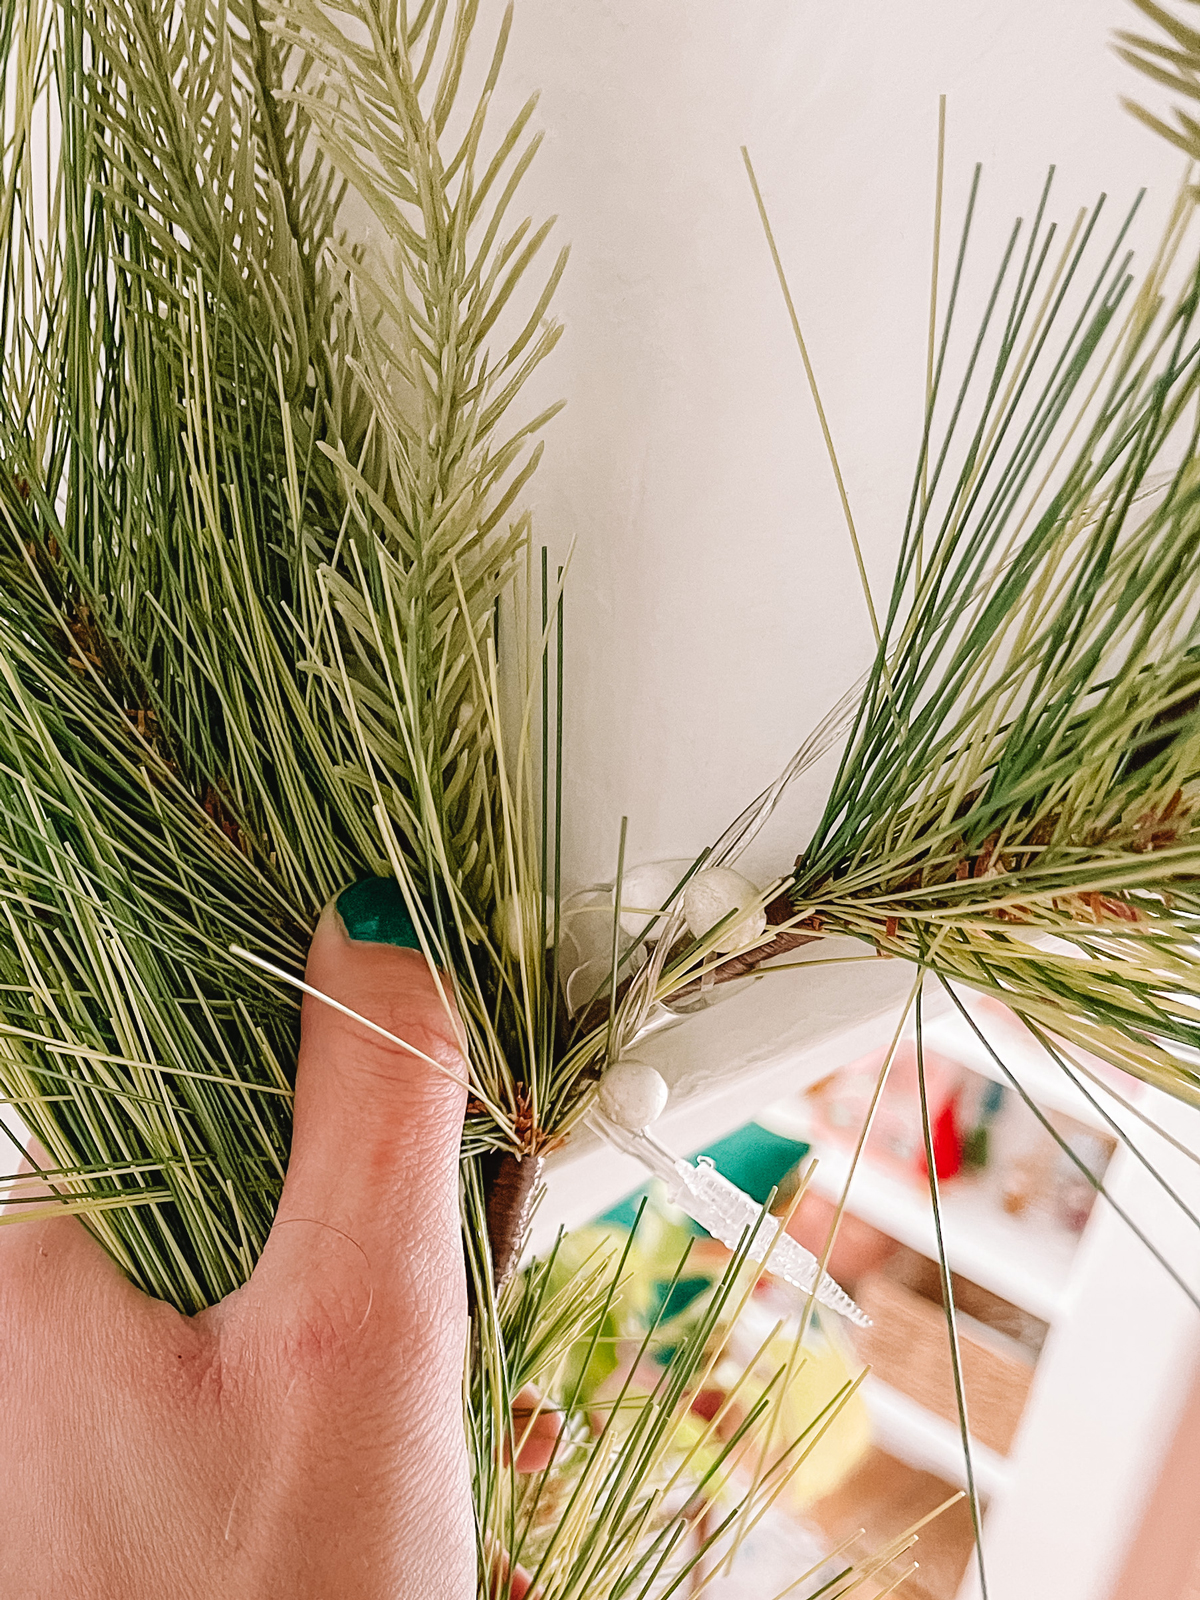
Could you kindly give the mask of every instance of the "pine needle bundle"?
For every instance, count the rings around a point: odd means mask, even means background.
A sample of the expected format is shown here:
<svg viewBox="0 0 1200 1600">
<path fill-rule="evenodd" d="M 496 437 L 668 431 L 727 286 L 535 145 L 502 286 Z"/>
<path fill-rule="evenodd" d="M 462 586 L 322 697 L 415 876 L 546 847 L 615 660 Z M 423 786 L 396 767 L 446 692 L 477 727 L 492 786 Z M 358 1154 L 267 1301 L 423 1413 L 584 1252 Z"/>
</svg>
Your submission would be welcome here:
<svg viewBox="0 0 1200 1600">
<path fill-rule="evenodd" d="M 695 866 L 729 863 L 763 825 L 791 780 L 837 747 L 842 757 L 822 814 L 792 867 L 759 900 L 768 926 L 732 955 L 722 955 L 721 929 L 689 939 L 677 896 L 668 907 L 655 957 L 627 980 L 615 1038 L 634 1039 L 656 1004 L 677 1004 L 821 936 L 844 934 L 1006 1003 L 1023 1018 L 1194 1104 L 1200 1104 L 1197 943 L 1200 770 L 1200 481 L 1196 474 L 1200 279 L 1192 188 L 1183 187 L 1152 267 L 1139 282 L 1126 241 L 1137 206 L 1104 237 L 1104 200 L 1076 216 L 1064 239 L 1048 215 L 1052 170 L 1028 226 L 1015 223 L 992 279 L 982 320 L 962 338 L 960 296 L 980 180 L 977 169 L 937 341 L 932 323 L 924 428 L 890 591 L 881 609 L 863 584 L 877 649 L 863 684 L 840 702 L 778 777 Z M 804 363 L 808 360 L 763 199 L 749 171 Z"/>
<path fill-rule="evenodd" d="M 138 1124 L 142 1100 L 156 1108 L 128 1139 L 154 1255 L 169 1256 L 162 1202 L 189 1215 L 178 1264 L 158 1271 L 154 1291 L 193 1308 L 232 1287 L 261 1246 L 286 1156 L 288 1078 L 296 1025 L 295 992 L 230 959 L 231 946 L 296 975 L 321 906 L 366 871 L 401 876 L 431 960 L 454 973 L 490 1140 L 515 1137 L 536 1044 L 526 998 L 496 947 L 492 910 L 526 875 L 525 796 L 508 795 L 501 762 L 495 634 L 496 604 L 523 560 L 528 525 L 509 511 L 537 460 L 543 417 L 508 419 L 524 381 L 557 340 L 543 313 L 564 257 L 543 274 L 504 350 L 488 343 L 549 230 L 507 217 L 515 186 L 538 141 L 524 138 L 532 104 L 488 147 L 483 122 L 505 35 L 479 101 L 448 158 L 434 146 L 453 109 L 474 8 L 358 16 L 376 34 L 374 52 L 357 53 L 322 12 L 288 7 L 277 19 L 118 5 L 91 18 L 14 8 L 5 278 L 8 345 L 2 415 L 6 552 L 6 912 L 11 934 L 6 1046 L 16 1063 L 57 1051 L 80 1064 L 72 1082 Z M 52 1082 L 30 1083 L 27 1121 L 62 1166 L 96 1168 L 108 1122 L 39 1110 Z M 61 122 L 47 249 L 34 237 L 33 110 L 44 87 Z M 335 226 L 349 176 L 390 244 L 369 258 Z M 208 1260 L 187 1259 L 202 1236 Z"/>
<path fill-rule="evenodd" d="M 1184 192 L 1151 272 L 1135 284 L 1123 244 L 1128 219 L 1086 265 L 1100 210 L 1081 215 L 1064 242 L 1045 221 L 1046 192 L 1025 237 L 1014 227 L 960 384 L 944 395 L 945 353 L 952 329 L 955 281 L 929 392 L 925 428 L 893 587 L 878 628 L 879 646 L 824 813 L 801 856 L 788 894 L 797 913 L 1000 998 L 1019 1013 L 1184 1098 L 1200 1104 L 1195 1006 L 1200 777 L 1200 504 L 1196 469 L 1197 293 L 1192 194 Z M 956 267 L 960 273 L 971 226 L 969 212 Z"/>
</svg>

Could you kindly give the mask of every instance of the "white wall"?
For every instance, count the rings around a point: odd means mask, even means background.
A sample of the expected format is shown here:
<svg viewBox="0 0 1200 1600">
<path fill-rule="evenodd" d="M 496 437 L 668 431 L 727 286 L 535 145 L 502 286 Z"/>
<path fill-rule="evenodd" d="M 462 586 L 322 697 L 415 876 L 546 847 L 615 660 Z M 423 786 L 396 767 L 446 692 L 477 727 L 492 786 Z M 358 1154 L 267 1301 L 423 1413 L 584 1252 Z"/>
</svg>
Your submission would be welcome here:
<svg viewBox="0 0 1200 1600">
<path fill-rule="evenodd" d="M 629 813 L 631 859 L 690 854 L 712 838 L 775 773 L 814 722 L 865 665 L 870 637 L 837 502 L 738 151 L 748 142 L 770 204 L 877 586 L 885 582 L 904 510 L 922 403 L 938 93 L 949 95 L 947 223 L 955 231 L 975 159 L 985 162 L 978 264 L 989 267 L 1014 215 L 1030 214 L 1048 163 L 1059 164 L 1054 213 L 1064 220 L 1107 188 L 1115 215 L 1144 182 L 1153 187 L 1139 236 L 1143 261 L 1181 171 L 1181 160 L 1119 108 L 1121 92 L 1143 93 L 1142 82 L 1110 52 L 1110 31 L 1137 18 L 1120 0 L 865 0 L 841 5 L 805 0 L 519 0 L 504 94 L 509 102 L 538 85 L 547 140 L 529 180 L 529 209 L 556 212 L 575 252 L 557 306 L 568 329 L 541 387 L 567 397 L 533 492 L 537 536 L 558 552 L 579 538 L 569 598 L 567 876 L 574 883 L 612 876 L 620 814 Z M 797 794 L 797 815 L 747 859 L 763 879 L 788 865 L 815 813 L 821 776 Z"/>
</svg>

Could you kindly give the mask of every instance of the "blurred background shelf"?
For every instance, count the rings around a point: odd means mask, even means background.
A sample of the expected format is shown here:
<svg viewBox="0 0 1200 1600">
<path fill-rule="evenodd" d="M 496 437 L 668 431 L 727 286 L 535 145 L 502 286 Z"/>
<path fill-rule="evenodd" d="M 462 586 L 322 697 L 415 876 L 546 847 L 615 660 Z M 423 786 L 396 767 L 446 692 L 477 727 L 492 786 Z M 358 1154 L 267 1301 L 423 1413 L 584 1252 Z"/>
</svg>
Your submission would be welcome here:
<svg viewBox="0 0 1200 1600">
<path fill-rule="evenodd" d="M 918 1469 L 931 1472 L 954 1487 L 967 1488 L 964 1453 L 959 1429 L 889 1384 L 873 1376 L 864 1383 L 864 1392 L 875 1432 L 875 1442 L 890 1455 Z M 973 1440 L 971 1454 L 977 1490 L 984 1499 L 991 1500 L 1007 1487 L 1011 1473 L 1007 1459 L 978 1440 Z"/>
<path fill-rule="evenodd" d="M 969 1178 L 960 1178 L 942 1188 L 941 1201 L 944 1240 L 950 1269 L 1049 1323 L 1061 1314 L 1079 1235 L 1048 1221 L 1034 1228 L 1028 1221 L 1004 1215 L 993 1198 Z M 860 1161 L 850 1188 L 847 1210 L 925 1257 L 937 1258 L 937 1243 L 929 1197 L 913 1184 L 882 1170 L 865 1157 Z M 816 1192 L 835 1203 L 840 1199 L 850 1167 L 850 1154 L 828 1146 L 818 1149 L 819 1163 L 811 1183 Z M 772 1106 L 759 1118 L 774 1131 L 783 1131 L 780 1107 Z"/>
<path fill-rule="evenodd" d="M 1111 1134 L 1111 1126 L 1093 1103 L 1019 1026 L 1009 1024 L 1000 1032 L 993 1017 L 983 1014 L 982 1031 L 1023 1089 L 1043 1110 L 1063 1113 L 1095 1131 Z M 930 1022 L 925 1030 L 929 1048 L 944 1054 L 991 1081 L 1007 1086 L 1011 1082 L 967 1021 L 956 1010 L 948 1010 Z M 1109 1114 L 1121 1119 L 1122 1108 L 1105 1090 L 1084 1079 L 1088 1092 Z M 1141 1086 L 1132 1078 L 1125 1078 L 1118 1089 L 1124 1099 L 1136 1103 Z M 960 991 L 960 997 L 966 999 L 968 991 Z"/>
</svg>

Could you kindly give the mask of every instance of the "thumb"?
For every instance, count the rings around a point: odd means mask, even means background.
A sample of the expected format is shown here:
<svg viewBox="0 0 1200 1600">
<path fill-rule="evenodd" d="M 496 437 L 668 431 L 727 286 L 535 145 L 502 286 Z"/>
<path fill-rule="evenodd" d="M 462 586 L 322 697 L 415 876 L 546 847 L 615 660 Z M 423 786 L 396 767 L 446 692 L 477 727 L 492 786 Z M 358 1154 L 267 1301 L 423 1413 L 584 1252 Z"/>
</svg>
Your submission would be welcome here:
<svg viewBox="0 0 1200 1600">
<path fill-rule="evenodd" d="M 374 877 L 349 888 L 323 913 L 310 950 L 306 974 L 307 985 L 346 1010 L 340 1010 L 308 993 L 303 1000 L 291 1154 L 276 1222 L 252 1281 L 259 1293 L 284 1294 L 295 1308 L 295 1293 L 328 1290 L 349 1319 L 369 1305 L 372 1318 L 410 1341 L 420 1326 L 434 1333 L 462 1322 L 465 1293 L 457 1191 L 466 1074 L 456 1014 L 419 948 L 397 883 Z"/>
<path fill-rule="evenodd" d="M 216 1308 L 225 1371 L 245 1374 L 267 1441 L 244 1469 L 255 1487 L 254 1526 L 289 1529 L 301 1552 L 306 1594 L 416 1595 L 461 1595 L 471 1590 L 475 1556 L 462 1397 L 467 1322 L 465 1272 L 458 1209 L 458 1160 L 465 1103 L 464 1068 L 453 1007 L 415 943 L 399 890 L 391 880 L 369 879 L 346 891 L 322 916 L 309 953 L 295 1096 L 293 1140 L 280 1206 L 262 1257 L 244 1290 Z"/>
</svg>

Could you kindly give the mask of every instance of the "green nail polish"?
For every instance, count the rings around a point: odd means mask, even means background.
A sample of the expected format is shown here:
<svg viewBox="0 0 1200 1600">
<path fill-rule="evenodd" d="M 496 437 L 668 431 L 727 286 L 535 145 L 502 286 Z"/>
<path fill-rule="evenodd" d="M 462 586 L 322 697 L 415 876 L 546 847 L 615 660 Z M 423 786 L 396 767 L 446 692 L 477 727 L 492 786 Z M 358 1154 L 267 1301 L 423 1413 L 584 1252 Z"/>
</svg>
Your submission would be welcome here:
<svg viewBox="0 0 1200 1600">
<path fill-rule="evenodd" d="M 397 881 L 393 878 L 366 877 L 343 891 L 337 901 L 337 909 L 351 939 L 356 941 L 388 943 L 403 948 L 420 949 L 420 941 Z"/>
</svg>

